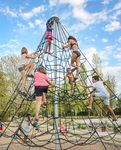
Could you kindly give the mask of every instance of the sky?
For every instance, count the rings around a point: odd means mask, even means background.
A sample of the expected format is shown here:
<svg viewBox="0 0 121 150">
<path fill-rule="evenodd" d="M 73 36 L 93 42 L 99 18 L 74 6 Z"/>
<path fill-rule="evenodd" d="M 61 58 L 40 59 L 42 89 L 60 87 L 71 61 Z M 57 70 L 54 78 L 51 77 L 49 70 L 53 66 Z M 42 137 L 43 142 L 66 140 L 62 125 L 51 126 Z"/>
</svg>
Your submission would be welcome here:
<svg viewBox="0 0 121 150">
<path fill-rule="evenodd" d="M 121 41 L 121 0 L 0 0 L 0 57 L 11 54 L 19 54 L 21 47 L 25 46 L 32 51 L 36 49 L 39 44 L 44 33 L 46 28 L 46 22 L 50 17 L 55 16 L 59 17 L 61 23 L 66 29 L 70 35 L 74 35 L 77 39 L 79 43 L 80 48 L 90 62 L 92 63 L 92 56 L 94 53 L 98 53 L 102 63 L 102 70 L 105 75 L 109 74 L 115 76 L 117 84 L 118 93 L 121 93 L 120 89 L 121 85 Z"/>
</svg>

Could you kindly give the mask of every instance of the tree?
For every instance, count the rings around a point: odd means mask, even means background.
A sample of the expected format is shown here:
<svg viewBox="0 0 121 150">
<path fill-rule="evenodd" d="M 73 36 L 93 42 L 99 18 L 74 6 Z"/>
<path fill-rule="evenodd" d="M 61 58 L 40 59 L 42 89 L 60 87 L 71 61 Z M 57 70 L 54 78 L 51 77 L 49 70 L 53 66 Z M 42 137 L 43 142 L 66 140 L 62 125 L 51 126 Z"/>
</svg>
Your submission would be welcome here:
<svg viewBox="0 0 121 150">
<path fill-rule="evenodd" d="M 98 54 L 96 53 L 94 53 L 92 57 L 93 66 L 94 70 L 94 74 L 95 72 L 96 70 L 96 72 L 102 79 L 103 76 L 101 64 L 101 60 Z"/>
<path fill-rule="evenodd" d="M 107 77 L 107 81 L 106 79 L 105 83 L 107 87 L 108 93 L 109 91 L 110 98 L 110 102 L 112 107 L 114 108 L 118 107 L 115 105 L 117 105 L 117 101 L 115 96 L 116 94 L 116 81 L 114 76 L 108 75 Z"/>
<path fill-rule="evenodd" d="M 20 75 L 18 71 L 18 62 L 19 58 L 15 55 L 7 55 L 9 56 L 5 56 L 0 59 L 0 63 L 4 73 L 5 73 L 6 79 L 9 85 L 9 88 L 8 89 L 10 94 L 13 93 L 13 88 L 14 90 L 17 84 L 18 84 L 20 77 Z"/>
<path fill-rule="evenodd" d="M 6 105 L 8 98 L 8 92 L 7 91 L 8 87 L 8 83 L 6 79 L 6 76 L 2 69 L 2 65 L 0 63 L 0 115 L 2 113 Z M 1 121 L 2 119 L 2 117 L 0 116 Z M 8 117 L 7 115 L 6 117 Z"/>
<path fill-rule="evenodd" d="M 94 53 L 92 59 L 93 65 L 94 71 L 93 69 L 93 74 L 95 74 L 99 76 L 101 78 L 103 78 L 103 76 L 101 64 L 101 60 L 98 54 L 96 53 Z M 95 105 L 97 104 L 94 105 L 95 109 L 96 111 L 97 109 L 97 113 L 98 111 L 101 117 L 102 115 L 102 106 L 103 108 L 102 103 L 100 103 L 100 106 Z M 96 115 L 96 113 L 94 110 L 94 115 Z M 99 98 L 95 98 L 98 99 L 99 101 Z"/>
</svg>

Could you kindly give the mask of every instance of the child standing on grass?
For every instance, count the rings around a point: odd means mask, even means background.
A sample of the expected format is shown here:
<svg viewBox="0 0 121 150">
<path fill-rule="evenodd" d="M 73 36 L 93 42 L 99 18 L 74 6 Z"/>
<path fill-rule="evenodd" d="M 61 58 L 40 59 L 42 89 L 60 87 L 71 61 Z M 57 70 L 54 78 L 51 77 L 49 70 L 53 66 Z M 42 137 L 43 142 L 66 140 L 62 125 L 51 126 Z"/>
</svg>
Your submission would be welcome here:
<svg viewBox="0 0 121 150">
<path fill-rule="evenodd" d="M 42 102 L 45 104 L 47 104 L 46 96 L 45 95 L 48 91 L 48 86 L 50 85 L 55 86 L 52 82 L 48 80 L 48 77 L 47 77 L 45 68 L 42 66 L 40 66 L 37 70 L 34 75 L 34 84 L 35 88 L 36 104 L 35 119 L 34 125 L 37 129 L 39 117 L 39 113 Z"/>
<path fill-rule="evenodd" d="M 90 95 L 89 106 L 88 104 L 87 109 L 91 109 L 92 108 L 92 104 L 94 100 L 94 97 L 98 97 L 102 98 L 106 107 L 109 111 L 112 117 L 113 121 L 116 121 L 117 119 L 117 118 L 114 112 L 109 103 L 110 103 L 109 100 L 109 94 L 105 87 L 104 86 L 103 81 L 101 81 L 99 80 L 99 76 L 93 76 L 92 79 L 93 85 L 89 86 L 84 85 L 80 84 L 82 87 L 88 88 L 92 88 L 96 90 L 98 92 L 94 92 Z"/>
<path fill-rule="evenodd" d="M 26 93 L 24 91 L 25 86 L 27 78 L 27 77 L 31 77 L 32 78 L 33 77 L 32 72 L 34 65 L 34 63 L 30 63 L 30 61 L 29 63 L 30 59 L 34 59 L 39 56 L 38 52 L 32 53 L 33 54 L 28 54 L 28 52 L 27 48 L 23 47 L 21 50 L 21 57 L 19 61 L 19 64 L 18 69 L 21 74 L 22 77 L 20 91 L 19 92 L 24 95 L 26 95 Z M 29 73 L 26 77 L 26 70 L 30 71 L 29 72 Z"/>
<path fill-rule="evenodd" d="M 70 96 L 73 96 L 74 92 L 74 88 L 75 82 L 74 76 L 71 71 L 71 68 L 67 68 L 67 72 L 65 77 L 64 78 L 65 81 L 67 77 L 69 80 L 70 87 L 71 89 Z"/>
</svg>

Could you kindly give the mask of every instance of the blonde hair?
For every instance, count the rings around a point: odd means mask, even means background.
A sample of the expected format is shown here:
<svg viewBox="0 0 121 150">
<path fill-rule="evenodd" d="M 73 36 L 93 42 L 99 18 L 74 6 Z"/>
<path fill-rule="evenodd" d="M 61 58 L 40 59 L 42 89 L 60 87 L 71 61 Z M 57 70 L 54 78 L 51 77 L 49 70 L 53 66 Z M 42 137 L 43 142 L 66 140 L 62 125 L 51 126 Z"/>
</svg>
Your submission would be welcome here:
<svg viewBox="0 0 121 150">
<path fill-rule="evenodd" d="M 28 52 L 27 48 L 26 47 L 22 47 L 21 52 L 21 56 L 23 54 L 27 54 Z"/>
</svg>

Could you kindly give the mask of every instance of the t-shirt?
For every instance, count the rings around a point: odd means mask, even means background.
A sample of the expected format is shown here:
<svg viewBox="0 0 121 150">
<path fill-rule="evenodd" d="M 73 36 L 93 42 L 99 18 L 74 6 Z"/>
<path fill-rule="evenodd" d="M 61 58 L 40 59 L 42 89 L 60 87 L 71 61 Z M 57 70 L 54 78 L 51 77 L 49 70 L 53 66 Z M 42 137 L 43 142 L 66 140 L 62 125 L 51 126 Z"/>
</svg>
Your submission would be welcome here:
<svg viewBox="0 0 121 150">
<path fill-rule="evenodd" d="M 26 59 L 26 54 L 22 54 L 18 65 L 21 66 L 25 64 L 28 64 L 29 63 L 29 59 L 27 57 Z"/>
<path fill-rule="evenodd" d="M 47 81 L 48 79 L 47 75 L 43 73 L 37 71 L 36 73 L 35 71 L 34 78 L 34 86 L 48 86 L 49 85 Z"/>
<path fill-rule="evenodd" d="M 97 92 L 99 92 L 103 93 L 107 95 L 109 95 L 109 94 L 105 87 L 104 86 L 103 81 L 98 81 L 94 83 L 93 84 L 93 88 L 97 90 Z"/>
</svg>

